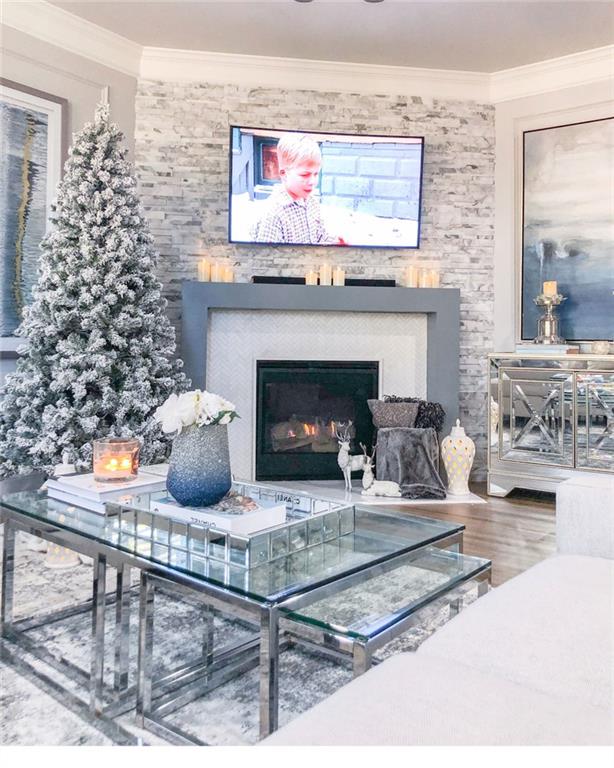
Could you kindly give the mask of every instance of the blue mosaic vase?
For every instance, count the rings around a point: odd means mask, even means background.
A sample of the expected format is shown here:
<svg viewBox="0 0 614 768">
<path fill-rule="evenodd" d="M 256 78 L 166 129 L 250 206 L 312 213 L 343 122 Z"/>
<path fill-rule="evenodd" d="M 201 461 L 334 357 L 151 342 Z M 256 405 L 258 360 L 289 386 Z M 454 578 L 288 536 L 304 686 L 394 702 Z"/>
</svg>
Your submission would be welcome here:
<svg viewBox="0 0 614 768">
<path fill-rule="evenodd" d="M 231 487 L 232 482 L 227 429 L 227 425 L 212 425 L 208 426 L 189 426 L 174 438 L 172 448 L 167 479 L 167 490 L 180 505 L 198 507 L 215 504 L 227 494 Z"/>
</svg>

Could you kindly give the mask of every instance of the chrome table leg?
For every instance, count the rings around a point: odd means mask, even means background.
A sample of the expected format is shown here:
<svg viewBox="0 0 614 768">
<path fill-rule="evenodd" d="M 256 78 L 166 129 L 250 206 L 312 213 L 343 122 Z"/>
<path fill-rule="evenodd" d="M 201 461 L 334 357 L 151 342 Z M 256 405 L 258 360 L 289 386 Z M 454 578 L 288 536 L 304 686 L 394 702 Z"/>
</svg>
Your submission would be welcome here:
<svg viewBox="0 0 614 768">
<path fill-rule="evenodd" d="M 16 532 L 9 519 L 6 519 L 4 526 L 3 557 L 2 568 L 2 586 L 0 616 L 0 635 L 4 637 L 11 631 L 13 623 L 14 570 L 15 564 L 15 540 Z"/>
<path fill-rule="evenodd" d="M 353 665 L 353 676 L 357 677 L 365 673 L 370 668 L 372 659 L 371 657 L 371 653 L 367 646 L 359 642 L 355 641 L 353 645 L 352 653 Z"/>
<path fill-rule="evenodd" d="M 154 640 L 154 603 L 155 587 L 145 572 L 141 572 L 139 614 L 138 670 L 137 675 L 137 703 L 136 710 L 137 724 L 142 728 L 145 724 L 145 718 L 150 716 L 152 704 L 153 644 Z"/>
<path fill-rule="evenodd" d="M 131 570 L 129 566 L 117 566 L 117 573 L 115 623 L 115 663 L 114 690 L 118 696 L 128 688 L 129 672 L 129 640 L 130 618 L 130 578 Z"/>
<path fill-rule="evenodd" d="M 206 666 L 208 667 L 212 661 L 214 645 L 214 628 L 213 613 L 209 605 L 205 605 L 203 617 L 204 619 L 204 631 L 202 651 L 202 655 Z"/>
<path fill-rule="evenodd" d="M 279 674 L 279 624 L 278 609 L 274 607 L 264 606 L 261 612 L 260 657 L 260 737 L 264 738 L 276 730 L 278 726 L 278 696 Z"/>
<path fill-rule="evenodd" d="M 490 567 L 482 576 L 478 581 L 478 597 L 481 597 L 488 593 L 490 587 L 492 582 L 492 570 Z"/>
<path fill-rule="evenodd" d="M 90 712 L 94 715 L 100 715 L 104 707 L 103 693 L 104 679 L 104 639 L 106 592 L 106 556 L 96 554 L 93 565 L 94 572 L 93 585 L 91 669 L 90 682 Z"/>
</svg>

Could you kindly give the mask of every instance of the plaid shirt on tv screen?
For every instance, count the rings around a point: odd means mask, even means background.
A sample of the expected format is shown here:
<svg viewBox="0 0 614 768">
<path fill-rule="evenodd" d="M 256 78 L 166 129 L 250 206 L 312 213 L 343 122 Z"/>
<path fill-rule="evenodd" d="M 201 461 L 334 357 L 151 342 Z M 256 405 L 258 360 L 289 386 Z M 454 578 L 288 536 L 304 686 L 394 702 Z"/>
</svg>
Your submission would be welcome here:
<svg viewBox="0 0 614 768">
<path fill-rule="evenodd" d="M 269 198 L 262 206 L 263 213 L 252 228 L 252 237 L 254 242 L 273 243 L 314 244 L 339 244 L 338 238 L 331 235 L 327 232 L 321 219 L 320 204 L 316 198 L 311 196 L 304 200 L 294 200 L 287 192 L 283 186 L 279 185 L 271 194 Z"/>
</svg>

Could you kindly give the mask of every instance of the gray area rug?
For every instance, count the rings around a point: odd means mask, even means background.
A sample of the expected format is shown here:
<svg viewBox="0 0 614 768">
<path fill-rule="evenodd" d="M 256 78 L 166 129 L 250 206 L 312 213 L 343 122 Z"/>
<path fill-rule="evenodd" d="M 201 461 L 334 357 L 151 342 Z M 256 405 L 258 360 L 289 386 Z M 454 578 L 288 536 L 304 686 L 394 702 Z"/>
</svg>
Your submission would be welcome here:
<svg viewBox="0 0 614 768">
<path fill-rule="evenodd" d="M 3 658 L 0 662 L 0 745 L 108 745 L 122 740 L 80 717 L 62 696 Z M 169 722 L 206 743 L 214 745 L 251 745 L 258 741 L 258 670 L 256 666 L 169 716 Z M 15 580 L 15 619 L 68 607 L 83 601 L 91 596 L 92 568 L 86 564 L 63 572 L 44 568 L 45 554 L 28 550 L 20 534 L 17 541 Z M 280 655 L 280 725 L 285 724 L 353 679 L 348 665 L 294 645 Z M 204 627 L 202 606 L 156 593 L 154 674 L 160 674 L 199 657 L 202 647 Z M 51 653 L 64 656 L 84 671 L 89 671 L 90 613 L 84 613 L 28 631 L 30 640 Z M 378 652 L 375 657 L 382 659 L 396 653 L 414 650 L 450 617 L 449 602 L 460 598 L 464 606 L 477 598 L 477 587 L 470 583 L 422 610 L 419 624 Z M 214 613 L 215 649 L 254 635 L 250 626 Z M 132 710 L 118 719 L 123 729 L 145 744 L 164 744 L 164 740 L 137 728 Z M 135 589 L 132 594 L 131 627 L 131 683 L 135 680 L 137 642 L 138 595 Z M 108 606 L 106 615 L 107 645 L 105 672 L 107 681 L 112 682 L 114 606 Z M 60 680 L 57 674 L 31 657 L 27 662 L 51 679 Z M 111 592 L 114 585 L 114 571 L 109 569 L 107 591 Z M 73 690 L 87 702 L 85 691 L 74 686 Z"/>
</svg>

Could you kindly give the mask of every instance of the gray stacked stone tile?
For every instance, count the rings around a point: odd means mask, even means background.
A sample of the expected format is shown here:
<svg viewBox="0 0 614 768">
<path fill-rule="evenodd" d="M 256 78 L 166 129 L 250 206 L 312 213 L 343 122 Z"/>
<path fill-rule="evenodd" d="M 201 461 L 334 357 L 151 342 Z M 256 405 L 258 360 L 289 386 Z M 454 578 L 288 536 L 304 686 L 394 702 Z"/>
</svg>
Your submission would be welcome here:
<svg viewBox="0 0 614 768">
<path fill-rule="evenodd" d="M 461 288 L 460 412 L 464 424 L 477 445 L 475 475 L 484 477 L 486 448 L 486 354 L 493 349 L 494 185 L 494 107 L 473 102 L 380 95 L 257 88 L 231 85 L 139 81 L 136 103 L 135 158 L 141 196 L 159 251 L 158 269 L 169 304 L 169 315 L 179 332 L 181 309 L 181 281 L 196 278 L 198 258 L 205 256 L 232 264 L 236 280 L 249 281 L 253 275 L 300 275 L 323 262 L 344 267 L 349 277 L 398 278 L 410 262 L 440 269 L 442 287 Z M 425 137 L 420 249 L 391 249 L 251 246 L 228 243 L 228 213 L 229 125 Z"/>
</svg>

